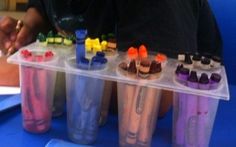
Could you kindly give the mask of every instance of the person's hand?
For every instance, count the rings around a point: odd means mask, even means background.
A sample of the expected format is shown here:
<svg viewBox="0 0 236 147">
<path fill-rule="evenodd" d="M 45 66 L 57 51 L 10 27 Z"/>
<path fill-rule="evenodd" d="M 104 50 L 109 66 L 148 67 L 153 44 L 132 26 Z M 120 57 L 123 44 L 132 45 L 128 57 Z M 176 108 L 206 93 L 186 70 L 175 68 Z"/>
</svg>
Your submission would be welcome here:
<svg viewBox="0 0 236 147">
<path fill-rule="evenodd" d="M 30 27 L 26 24 L 21 24 L 22 26 L 23 27 L 19 30 L 16 29 L 17 23 L 17 22 L 20 23 L 17 20 L 10 17 L 3 17 L 0 21 L 0 48 L 2 51 L 2 52 L 6 54 L 10 48 L 11 49 L 16 50 L 25 45 L 31 42 L 33 39 L 34 34 Z"/>
</svg>

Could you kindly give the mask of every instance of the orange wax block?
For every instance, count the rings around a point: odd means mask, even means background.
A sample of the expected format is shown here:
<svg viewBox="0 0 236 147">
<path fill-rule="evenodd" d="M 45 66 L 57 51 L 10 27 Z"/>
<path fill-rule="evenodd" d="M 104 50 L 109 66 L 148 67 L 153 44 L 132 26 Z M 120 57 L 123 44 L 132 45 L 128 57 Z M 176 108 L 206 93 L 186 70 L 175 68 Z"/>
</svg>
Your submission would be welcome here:
<svg viewBox="0 0 236 147">
<path fill-rule="evenodd" d="M 146 46 L 142 45 L 139 47 L 139 57 L 142 58 L 147 58 L 148 54 Z"/>
<path fill-rule="evenodd" d="M 128 57 L 131 59 L 136 59 L 138 56 L 138 52 L 137 48 L 131 47 L 128 49 Z"/>
<path fill-rule="evenodd" d="M 165 54 L 159 53 L 156 55 L 156 61 L 161 62 L 165 62 L 167 60 L 167 56 Z"/>
</svg>

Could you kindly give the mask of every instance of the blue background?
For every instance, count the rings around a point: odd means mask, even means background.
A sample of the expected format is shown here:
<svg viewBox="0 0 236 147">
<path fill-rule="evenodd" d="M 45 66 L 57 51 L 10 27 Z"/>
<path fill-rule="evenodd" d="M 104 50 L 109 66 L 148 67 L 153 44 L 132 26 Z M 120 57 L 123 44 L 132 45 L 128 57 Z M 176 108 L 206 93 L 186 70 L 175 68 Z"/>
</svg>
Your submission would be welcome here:
<svg viewBox="0 0 236 147">
<path fill-rule="evenodd" d="M 236 84 L 236 78 L 235 74 L 236 70 L 236 63 L 235 59 L 236 53 L 236 15 L 236 0 L 209 0 L 209 2 L 216 17 L 221 33 L 223 39 L 224 47 L 224 62 L 226 67 L 228 78 L 229 83 L 232 84 Z"/>
</svg>

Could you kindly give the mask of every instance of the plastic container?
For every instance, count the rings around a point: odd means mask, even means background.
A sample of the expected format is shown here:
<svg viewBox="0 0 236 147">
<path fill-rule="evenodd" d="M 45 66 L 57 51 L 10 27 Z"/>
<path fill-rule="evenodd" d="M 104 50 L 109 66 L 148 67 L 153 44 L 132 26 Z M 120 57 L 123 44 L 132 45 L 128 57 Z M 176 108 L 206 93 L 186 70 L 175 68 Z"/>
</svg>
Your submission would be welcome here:
<svg viewBox="0 0 236 147">
<path fill-rule="evenodd" d="M 65 109 L 66 95 L 66 90 L 65 73 L 63 72 L 57 72 L 56 75 L 56 81 L 54 95 L 53 103 L 52 112 L 53 117 L 56 117 L 62 115 Z"/>
<path fill-rule="evenodd" d="M 54 71 L 50 71 L 45 69 L 32 67 L 21 65 L 20 68 L 20 74 L 21 96 L 22 101 L 21 108 L 22 106 L 23 125 L 24 129 L 30 132 L 35 133 L 43 133 L 49 130 L 51 123 L 52 109 L 51 111 L 55 84 L 56 72 Z M 26 61 L 40 64 L 57 62 L 57 57 L 46 57 L 45 51 L 39 51 L 35 52 L 27 51 L 31 55 L 23 56 L 18 57 Z"/>
<path fill-rule="evenodd" d="M 195 95 L 179 93 L 175 93 L 174 95 L 173 120 L 173 145 L 174 147 L 185 146 L 195 146 L 208 147 L 209 145 L 211 135 L 217 110 L 219 100 L 206 97 L 200 97 Z"/>
<path fill-rule="evenodd" d="M 68 142 L 64 140 L 56 139 L 52 139 L 44 146 L 47 147 L 93 147 L 91 146 L 85 145 L 81 145 L 75 144 L 71 142 Z"/>
<path fill-rule="evenodd" d="M 91 144 L 96 141 L 99 123 L 99 119 L 101 108 L 101 104 L 104 86 L 104 80 L 99 80 L 101 79 L 87 77 L 69 73 L 66 73 L 66 78 L 67 100 L 67 115 L 68 133 L 70 140 L 76 143 L 83 144 Z M 74 59 L 73 61 L 73 57 L 70 61 L 70 58 L 66 63 L 66 67 L 69 71 L 72 67 L 73 68 L 78 70 Z"/>
<path fill-rule="evenodd" d="M 107 121 L 107 119 L 109 111 L 110 101 L 111 101 L 112 89 L 113 84 L 115 84 L 114 82 L 110 81 L 105 81 L 104 85 L 104 89 L 102 98 L 101 111 L 100 115 L 99 124 L 101 126 L 105 125 L 105 124 Z"/>
<path fill-rule="evenodd" d="M 118 83 L 118 103 L 119 125 L 119 142 L 120 146 L 124 147 L 131 146 L 151 146 L 151 141 L 154 128 L 157 117 L 157 113 L 159 109 L 160 98 L 161 94 L 161 90 L 156 89 L 152 88 L 146 88 L 146 87 L 127 84 L 122 83 Z"/>
<path fill-rule="evenodd" d="M 143 89 L 152 89 L 158 91 L 163 89 L 175 92 L 173 130 L 173 143 L 176 143 L 177 137 L 182 137 L 176 135 L 185 129 L 186 123 L 181 123 L 178 125 L 178 119 L 186 115 L 181 114 L 186 112 L 187 106 L 183 105 L 185 101 L 191 104 L 194 104 L 202 99 L 207 100 L 206 105 L 200 104 L 199 106 L 203 105 L 209 110 L 206 117 L 202 117 L 203 121 L 206 118 L 211 120 L 198 126 L 205 128 L 203 124 L 208 124 L 206 135 L 202 135 L 208 141 L 204 141 L 203 146 L 209 143 L 209 137 L 211 133 L 218 102 L 220 100 L 229 100 L 229 91 L 226 73 L 224 66 L 217 67 L 217 72 L 221 74 L 222 78 L 221 82 L 221 86 L 214 90 L 206 90 L 196 89 L 182 85 L 175 79 L 175 72 L 178 62 L 176 59 L 168 59 L 162 71 L 161 77 L 157 80 L 139 80 L 126 77 L 120 75 L 117 68 L 121 62 L 127 59 L 126 53 L 118 52 L 118 55 L 106 65 L 105 69 L 97 71 L 82 70 L 78 69 L 76 65 L 72 64 L 64 64 L 65 59 L 69 61 L 71 57 L 67 57 L 70 51 L 63 49 L 61 50 L 55 49 L 59 59 L 54 63 L 46 62 L 43 64 L 26 61 L 16 57 L 18 57 L 19 52 L 9 57 L 7 61 L 25 66 L 34 67 L 63 72 L 66 72 L 66 75 L 68 106 L 72 106 L 68 110 L 69 113 L 68 118 L 69 136 L 73 139 L 78 142 L 80 135 L 73 135 L 82 133 L 76 129 L 76 124 L 78 124 L 75 118 L 80 113 L 83 115 L 80 111 L 79 101 L 77 100 L 82 93 L 90 95 L 98 90 L 95 101 L 101 101 L 100 97 L 102 97 L 103 93 L 104 80 L 109 81 L 118 81 L 119 113 L 119 124 L 124 124 L 127 128 L 123 129 L 119 125 L 120 135 L 120 145 L 126 145 L 127 140 L 126 140 L 128 132 L 124 132 L 130 129 L 128 129 L 129 124 L 124 121 L 125 116 L 123 116 L 123 109 L 129 100 L 127 97 L 131 97 L 136 100 L 138 96 L 133 96 L 127 95 L 126 89 L 132 89 L 136 91 L 147 91 Z M 135 115 L 129 116 L 127 112 L 128 119 L 137 119 L 134 124 L 134 128 L 131 126 L 131 135 L 133 131 L 137 135 L 137 125 L 140 117 L 133 112 Z M 34 43 L 23 48 L 36 49 L 41 48 L 41 47 Z M 86 136 L 83 132 L 83 138 L 81 143 L 89 143 L 95 140 L 95 136 L 93 133 L 93 139 L 88 139 L 88 142 L 84 142 Z M 148 142 L 147 145 L 150 146 L 150 140 L 151 138 L 149 129 L 146 129 L 148 135 L 142 135 L 146 137 Z M 93 91 L 88 89 L 97 84 L 101 87 L 96 86 Z M 91 81 L 86 86 L 86 88 L 83 87 L 85 81 Z M 143 99 L 139 98 L 143 100 L 143 106 L 148 98 Z M 99 118 L 100 110 L 95 116 Z M 80 92 L 82 88 L 87 89 L 82 92 Z M 178 128 L 181 131 L 178 131 L 176 126 L 182 126 Z M 72 57 L 76 54 L 72 52 Z M 130 107 L 134 112 L 134 107 Z M 192 105 L 194 109 L 197 106 Z M 212 73 L 215 69 L 211 69 Z M 181 132 L 184 133 L 184 138 L 186 132 Z M 89 126 L 87 122 L 86 127 Z M 93 85 L 89 84 L 93 82 Z M 190 116 L 192 114 L 186 114 Z M 73 121 L 69 120 L 73 118 Z M 199 120 L 200 116 L 198 116 Z M 82 82 L 75 82 L 80 81 Z"/>
<path fill-rule="evenodd" d="M 213 127 L 214 122 L 217 111 L 218 105 L 219 100 L 210 98 L 206 96 L 202 96 L 177 92 L 174 93 L 173 122 L 173 147 L 186 146 L 191 146 L 208 147 L 209 145 L 211 134 Z M 193 69 L 187 77 L 182 76 L 184 72 L 181 72 L 184 70 L 179 70 L 180 72 L 177 71 L 176 76 L 177 81 L 183 89 L 189 88 L 196 89 L 200 91 L 218 91 L 222 88 L 220 80 L 220 75 L 221 71 L 213 74 L 209 71 L 205 70 L 204 71 Z M 211 78 L 209 80 L 208 75 L 211 75 Z"/>
</svg>

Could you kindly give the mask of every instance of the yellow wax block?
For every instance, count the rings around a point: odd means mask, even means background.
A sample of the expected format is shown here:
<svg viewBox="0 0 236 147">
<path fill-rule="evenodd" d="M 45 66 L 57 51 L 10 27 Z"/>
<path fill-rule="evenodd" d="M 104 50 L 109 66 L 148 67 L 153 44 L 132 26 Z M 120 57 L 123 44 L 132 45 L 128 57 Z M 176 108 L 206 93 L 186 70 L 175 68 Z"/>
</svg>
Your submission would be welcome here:
<svg viewBox="0 0 236 147">
<path fill-rule="evenodd" d="M 102 40 L 101 45 L 102 50 L 106 50 L 107 46 L 107 41 L 103 41 Z"/>
<path fill-rule="evenodd" d="M 71 41 L 73 40 L 65 39 L 64 38 L 63 44 L 68 46 L 72 45 L 73 42 Z"/>
<path fill-rule="evenodd" d="M 62 43 L 62 38 L 60 37 L 55 37 L 55 43 L 59 43 L 58 44 Z"/>
<path fill-rule="evenodd" d="M 54 38 L 53 37 L 49 37 L 48 39 L 47 37 L 47 42 L 50 43 L 54 43 Z"/>
<path fill-rule="evenodd" d="M 101 51 L 102 51 L 102 49 L 101 45 L 94 45 L 93 48 L 93 53 L 96 54 L 96 52 Z"/>
<path fill-rule="evenodd" d="M 92 40 L 90 38 L 86 38 L 85 41 L 85 45 L 91 45 L 92 44 Z"/>
<path fill-rule="evenodd" d="M 41 42 L 39 43 L 43 46 L 47 46 L 48 42 L 47 44 L 47 41 L 43 41 L 45 42 Z"/>
<path fill-rule="evenodd" d="M 90 44 L 85 44 L 85 48 L 87 52 L 91 52 L 92 50 L 92 45 Z"/>
<path fill-rule="evenodd" d="M 96 38 L 92 40 L 92 44 L 95 45 L 100 45 L 100 43 L 99 38 Z"/>
</svg>

